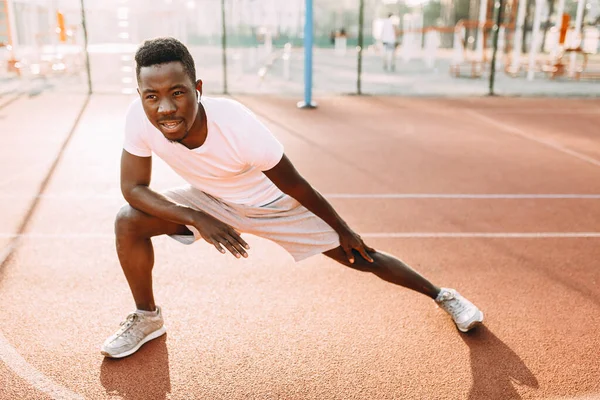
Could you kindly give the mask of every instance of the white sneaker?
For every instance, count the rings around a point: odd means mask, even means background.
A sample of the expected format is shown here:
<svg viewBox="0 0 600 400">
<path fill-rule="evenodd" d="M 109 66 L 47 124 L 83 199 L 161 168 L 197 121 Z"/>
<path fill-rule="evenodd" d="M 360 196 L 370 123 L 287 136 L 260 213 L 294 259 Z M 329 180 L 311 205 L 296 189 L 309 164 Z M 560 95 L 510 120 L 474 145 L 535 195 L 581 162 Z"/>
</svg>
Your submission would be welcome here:
<svg viewBox="0 0 600 400">
<path fill-rule="evenodd" d="M 442 287 L 440 292 L 434 301 L 452 317 L 458 329 L 462 332 L 466 332 L 475 327 L 483 322 L 483 312 L 480 310 L 472 303 L 457 292 L 456 290 Z"/>
<path fill-rule="evenodd" d="M 136 311 L 128 315 L 125 321 L 121 322 L 121 326 L 117 332 L 106 339 L 101 348 L 101 352 L 104 356 L 114 358 L 121 358 L 132 354 L 138 350 L 141 346 L 147 342 L 163 335 L 166 331 L 161 309 L 157 306 L 157 316 L 148 316 Z"/>
</svg>

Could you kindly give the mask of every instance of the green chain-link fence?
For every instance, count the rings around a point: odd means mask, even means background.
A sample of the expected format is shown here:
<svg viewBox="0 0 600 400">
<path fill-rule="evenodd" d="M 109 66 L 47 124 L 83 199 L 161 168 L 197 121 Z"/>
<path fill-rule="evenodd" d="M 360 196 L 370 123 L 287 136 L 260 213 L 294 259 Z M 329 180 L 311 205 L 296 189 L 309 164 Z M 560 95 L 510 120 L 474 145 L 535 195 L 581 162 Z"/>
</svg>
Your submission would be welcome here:
<svg viewBox="0 0 600 400">
<path fill-rule="evenodd" d="M 496 17 L 499 9 L 497 0 L 314 0 L 314 43 L 313 90 L 316 96 L 327 93 L 358 93 L 389 95 L 484 95 L 489 93 Z M 303 96 L 303 58 L 304 0 L 84 0 L 89 43 L 91 81 L 95 93 L 133 93 L 136 87 L 133 58 L 136 47 L 145 39 L 160 36 L 175 36 L 188 45 L 196 60 L 199 77 L 204 80 L 206 92 L 222 93 L 226 85 L 229 93 L 271 93 Z M 512 95 L 595 95 L 600 92 L 599 22 L 600 0 L 504 0 L 498 33 L 493 92 Z M 20 73 L 20 78 L 61 79 L 73 89 L 87 84 L 80 0 L 6 0 L 13 25 L 12 51 L 6 45 L 0 48 L 2 65 L 0 84 L 5 84 Z M 390 23 L 396 32 L 394 47 L 387 51 L 381 34 Z M 62 13 L 68 34 L 64 41 L 57 32 L 57 13 Z M 361 4 L 363 8 L 363 25 L 359 24 Z M 361 28 L 363 44 L 359 50 L 358 41 Z"/>
</svg>

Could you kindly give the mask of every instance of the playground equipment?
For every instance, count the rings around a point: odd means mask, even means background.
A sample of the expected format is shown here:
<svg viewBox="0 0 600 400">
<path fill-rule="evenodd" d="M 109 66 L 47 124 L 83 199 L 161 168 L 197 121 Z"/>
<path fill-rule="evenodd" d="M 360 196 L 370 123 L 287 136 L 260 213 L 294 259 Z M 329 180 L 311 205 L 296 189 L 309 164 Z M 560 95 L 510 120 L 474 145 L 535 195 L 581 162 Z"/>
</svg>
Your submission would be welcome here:
<svg viewBox="0 0 600 400">
<path fill-rule="evenodd" d="M 13 40 L 14 34 L 13 30 L 14 28 L 11 19 L 12 14 L 9 10 L 9 4 L 7 0 L 0 0 L 0 48 L 6 49 L 7 53 L 7 72 L 20 75 L 20 71 L 18 67 L 18 62 L 14 55 L 14 45 Z"/>
<path fill-rule="evenodd" d="M 569 32 L 570 16 L 564 13 L 561 19 L 558 43 L 552 54 L 550 61 L 543 66 L 542 70 L 552 79 L 563 76 L 569 76 L 576 80 L 585 79 L 600 79 L 600 65 L 590 63 L 589 59 L 593 52 L 585 48 L 583 43 L 584 33 L 580 30 L 575 29 Z"/>
<path fill-rule="evenodd" d="M 18 43 L 13 42 L 16 36 L 15 16 L 11 0 L 0 0 L 0 48 L 3 47 L 6 51 L 5 59 L 7 72 L 18 77 L 25 76 L 34 78 L 51 76 L 59 74 L 74 73 L 80 72 L 83 66 L 82 51 L 76 40 L 78 26 L 68 26 L 64 14 L 60 11 L 48 10 L 50 14 L 55 16 L 54 24 L 49 30 L 37 32 L 32 29 L 27 39 L 23 39 Z"/>
<path fill-rule="evenodd" d="M 520 61 L 523 38 L 523 29 L 526 7 L 526 0 L 518 0 L 517 23 L 511 64 L 508 73 L 515 76 L 522 70 L 527 70 L 527 80 L 533 80 L 536 72 L 544 72 L 552 78 L 567 75 L 578 80 L 588 67 L 588 56 L 592 52 L 587 52 L 581 47 L 582 33 L 583 11 L 585 7 L 585 0 L 578 0 L 577 14 L 574 26 L 571 27 L 569 15 L 564 13 L 565 0 L 559 0 L 556 15 L 560 16 L 553 30 L 557 37 L 550 45 L 550 60 L 540 63 L 538 54 L 541 44 L 541 17 L 543 5 L 543 0 L 536 0 L 535 5 L 531 41 L 528 60 L 525 65 Z M 568 53 L 569 57 L 569 67 L 566 66 L 565 57 Z M 579 63 L 577 59 L 577 55 L 581 55 Z"/>
<path fill-rule="evenodd" d="M 403 23 L 404 31 L 400 53 L 402 60 L 406 63 L 410 61 L 417 51 L 417 50 L 421 48 L 422 35 L 424 31 L 423 28 L 423 13 L 412 13 L 403 15 Z"/>
<path fill-rule="evenodd" d="M 463 76 L 464 68 L 468 71 L 467 75 L 472 78 L 478 78 L 482 76 L 488 62 L 488 49 L 486 44 L 490 33 L 495 23 L 490 20 L 483 22 L 471 20 L 461 20 L 456 25 L 454 29 L 454 38 L 452 62 L 450 68 L 451 75 L 456 77 Z M 508 60 L 506 49 L 507 44 L 506 37 L 506 31 L 514 28 L 514 24 L 502 24 L 499 28 L 499 37 L 498 46 L 499 54 L 505 57 L 498 57 L 496 61 L 496 67 L 503 63 L 506 67 Z M 469 38 L 467 38 L 467 31 L 477 29 L 480 42 L 474 49 L 470 48 Z"/>
<path fill-rule="evenodd" d="M 498 35 L 498 55 L 496 59 L 496 70 L 503 70 L 510 76 L 514 77 L 541 72 L 553 79 L 564 75 L 574 79 L 600 79 L 600 65 L 594 64 L 597 43 L 600 39 L 600 32 L 595 28 L 588 28 L 586 35 L 588 42 L 582 40 L 583 34 L 578 33 L 569 23 L 569 18 L 566 14 L 560 23 L 561 29 L 558 33 L 555 27 L 551 29 L 545 42 L 550 54 L 539 54 L 537 48 L 541 47 L 541 34 L 532 39 L 528 58 L 522 57 L 522 46 L 518 25 L 511 21 L 500 25 Z M 455 77 L 481 78 L 488 70 L 491 60 L 491 50 L 488 45 L 495 23 L 489 19 L 482 24 L 475 20 L 461 20 L 453 27 L 427 27 L 420 29 L 404 30 L 400 32 L 403 39 L 399 53 L 407 62 L 421 54 L 423 62 L 427 68 L 434 68 L 442 35 L 453 35 L 452 55 L 450 61 L 450 74 Z M 482 42 L 481 46 L 476 46 L 475 39 L 480 35 L 476 31 L 481 32 Z M 573 55 L 577 58 L 573 66 L 569 66 Z"/>
<path fill-rule="evenodd" d="M 594 71 L 588 70 L 589 53 L 583 51 L 581 47 L 571 48 L 562 50 L 556 58 L 551 63 L 544 67 L 544 72 L 548 73 L 548 74 L 552 80 L 559 76 L 563 76 L 572 73 L 572 77 L 576 80 L 580 80 L 582 78 L 600 78 L 600 71 Z M 569 56 L 569 62 L 572 55 L 578 56 L 582 57 L 580 63 L 575 63 L 575 67 L 571 69 L 567 69 L 566 57 Z"/>
<path fill-rule="evenodd" d="M 514 0 L 510 7 L 510 11 L 499 28 L 497 67 L 503 64 L 505 72 L 514 77 L 525 71 L 528 80 L 533 80 L 536 72 L 543 72 L 553 79 L 559 76 L 568 76 L 574 79 L 600 79 L 600 68 L 590 64 L 590 55 L 596 52 L 582 47 L 583 36 L 581 27 L 585 0 L 579 0 L 575 25 L 571 25 L 569 16 L 564 13 L 564 0 L 559 0 L 557 14 L 561 15 L 555 27 L 550 30 L 550 40 L 545 40 L 550 51 L 549 55 L 539 54 L 542 40 L 541 24 L 542 0 L 536 0 L 528 56 L 526 60 L 522 60 L 522 53 L 527 0 Z M 450 72 L 455 77 L 466 75 L 475 78 L 481 77 L 487 67 L 488 60 L 487 41 L 495 23 L 490 18 L 494 14 L 487 0 L 482 0 L 480 10 L 487 8 L 487 13 L 480 11 L 479 20 L 460 20 L 454 28 L 454 49 Z M 473 36 L 468 33 L 476 29 L 477 44 L 473 49 Z"/>
</svg>

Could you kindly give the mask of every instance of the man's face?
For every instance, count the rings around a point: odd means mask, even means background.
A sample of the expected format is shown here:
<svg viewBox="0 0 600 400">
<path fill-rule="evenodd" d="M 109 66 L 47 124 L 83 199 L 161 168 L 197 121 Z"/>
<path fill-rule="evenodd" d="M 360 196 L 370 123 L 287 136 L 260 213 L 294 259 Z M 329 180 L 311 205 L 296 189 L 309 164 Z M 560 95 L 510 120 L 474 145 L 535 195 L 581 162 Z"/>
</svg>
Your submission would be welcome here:
<svg viewBox="0 0 600 400">
<path fill-rule="evenodd" d="M 139 74 L 138 91 L 141 97 L 144 110 L 149 120 L 168 140 L 180 142 L 186 137 L 195 121 L 198 110 L 198 101 L 196 90 L 201 90 L 202 82 L 193 83 L 180 62 L 170 62 L 141 68 Z"/>
</svg>

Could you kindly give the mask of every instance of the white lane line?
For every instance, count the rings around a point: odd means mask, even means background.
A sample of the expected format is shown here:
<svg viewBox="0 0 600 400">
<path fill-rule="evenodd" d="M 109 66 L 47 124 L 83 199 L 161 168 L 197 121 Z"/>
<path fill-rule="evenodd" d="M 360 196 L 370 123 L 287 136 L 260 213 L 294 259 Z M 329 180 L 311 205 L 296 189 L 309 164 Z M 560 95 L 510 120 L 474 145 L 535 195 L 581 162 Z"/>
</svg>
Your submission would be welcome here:
<svg viewBox="0 0 600 400">
<path fill-rule="evenodd" d="M 596 238 L 600 237 L 600 232 L 369 232 L 363 233 L 359 232 L 361 237 L 376 238 Z M 18 237 L 22 239 L 103 239 L 114 238 L 114 234 L 103 233 L 28 233 L 21 235 L 0 232 L 0 239 Z"/>
<path fill-rule="evenodd" d="M 17 173 L 12 173 L 5 179 L 0 182 L 0 187 L 4 186 L 8 186 L 16 181 L 25 181 L 26 176 L 33 173 L 37 171 L 44 170 L 44 163 L 35 163 L 37 164 L 30 165 L 26 168 L 21 168 Z"/>
<path fill-rule="evenodd" d="M 536 108 L 495 108 L 491 107 L 489 108 L 479 108 L 476 110 L 480 111 L 500 113 L 521 114 L 534 114 L 557 115 L 593 115 L 600 116 L 600 108 L 579 109 L 575 108 L 558 108 L 554 109 Z M 470 110 L 474 111 L 475 109 L 471 108 Z"/>
<path fill-rule="evenodd" d="M 596 393 L 591 393 L 579 395 L 563 397 L 557 397 L 549 398 L 546 400 L 599 400 L 600 398 L 600 392 Z"/>
<path fill-rule="evenodd" d="M 0 232 L 0 239 L 10 239 L 14 238 L 27 239 L 95 239 L 110 238 L 114 238 L 114 234 L 104 233 L 40 233 L 36 233 L 32 232 L 19 235 L 10 233 Z"/>
<path fill-rule="evenodd" d="M 83 400 L 84 397 L 60 385 L 55 383 L 28 363 L 7 340 L 0 331 L 0 359 L 15 373 L 20 377 L 28 382 L 34 388 L 49 395 L 54 399 L 67 400 Z"/>
<path fill-rule="evenodd" d="M 357 199 L 600 199 L 600 194 L 448 194 L 404 193 L 362 194 L 354 194 L 336 193 L 334 194 L 324 194 L 325 197 L 330 198 Z"/>
<path fill-rule="evenodd" d="M 19 240 L 12 240 L 0 253 L 0 266 L 3 266 L 13 252 L 16 246 L 15 247 L 17 241 Z M 2 236 L 2 234 L 0 234 L 0 238 L 11 239 L 15 239 L 15 235 L 3 234 L 6 236 Z"/>
<path fill-rule="evenodd" d="M 600 232 L 393 232 L 389 233 L 359 233 L 361 237 L 374 238 L 600 238 Z"/>
<path fill-rule="evenodd" d="M 102 199 L 111 199 L 124 200 L 120 193 L 108 194 L 93 193 L 87 194 L 72 194 L 50 193 L 34 196 L 29 195 L 22 193 L 5 193 L 0 195 L 0 199 L 28 199 L 32 198 L 49 199 L 69 200 L 71 199 L 75 200 Z"/>
<path fill-rule="evenodd" d="M 523 194 L 501 193 L 482 194 L 472 193 L 363 193 L 324 193 L 323 196 L 333 199 L 600 199 L 600 194 L 555 193 L 539 194 Z M 125 201 L 119 192 L 119 194 L 70 194 L 51 193 L 38 196 L 42 199 L 77 200 L 110 199 Z M 9 194 L 5 193 L 0 195 L 0 199 L 29 199 L 34 197 L 23 194 Z"/>
<path fill-rule="evenodd" d="M 31 386 L 40 391 L 48 394 L 55 399 L 83 399 L 85 398 L 54 382 L 27 362 L 8 341 L 4 336 L 0 329 L 0 360 L 12 371 L 30 384 Z M 43 179 L 37 192 L 39 194 L 44 192 L 50 179 L 53 175 L 62 158 L 64 152 L 69 145 L 78 127 L 80 121 L 90 101 L 90 95 L 88 95 L 72 126 L 53 161 Z M 27 226 L 40 200 L 36 198 L 29 206 L 23 219 L 17 232 L 22 232 Z M 20 237 L 15 237 L 7 247 L 2 254 L 2 270 L 4 270 L 5 263 L 19 244 Z"/>
<path fill-rule="evenodd" d="M 600 160 L 594 158 L 562 146 L 559 144 L 549 140 L 541 139 L 527 133 L 523 130 L 505 123 L 497 121 L 494 119 L 481 114 L 472 110 L 465 110 L 465 111 L 475 117 L 492 125 L 499 127 L 505 131 L 553 149 L 594 165 L 600 167 Z"/>
</svg>

